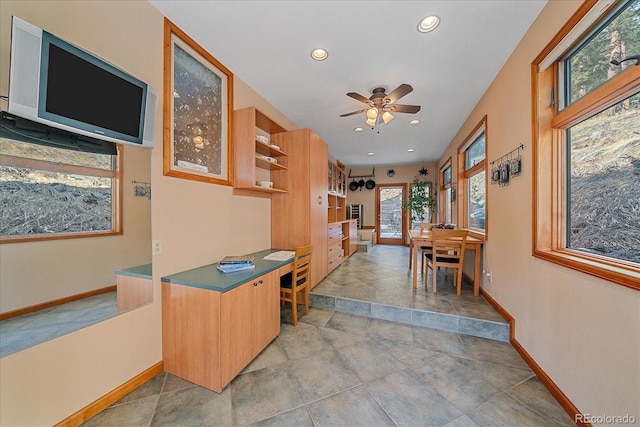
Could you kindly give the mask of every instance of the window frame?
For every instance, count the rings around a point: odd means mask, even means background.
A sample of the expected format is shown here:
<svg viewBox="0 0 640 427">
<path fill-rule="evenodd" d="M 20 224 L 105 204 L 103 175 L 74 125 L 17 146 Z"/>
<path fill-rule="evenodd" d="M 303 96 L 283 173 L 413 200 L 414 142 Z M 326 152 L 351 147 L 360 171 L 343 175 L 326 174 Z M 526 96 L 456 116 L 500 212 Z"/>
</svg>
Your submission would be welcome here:
<svg viewBox="0 0 640 427">
<path fill-rule="evenodd" d="M 532 96 L 533 163 L 534 167 L 533 180 L 534 211 L 533 216 L 533 256 L 541 259 L 640 291 L 640 265 L 635 263 L 580 251 L 566 247 L 567 208 L 566 179 L 567 162 L 566 141 L 566 129 L 584 120 L 640 91 L 640 66 L 631 66 L 582 97 L 558 110 L 558 102 L 552 98 L 560 86 L 558 74 L 558 63 L 564 55 L 559 56 L 547 69 L 540 70 L 540 65 L 546 57 L 594 6 L 595 2 L 585 2 L 531 64 L 533 98 Z M 608 15 L 608 11 L 603 13 L 600 19 L 582 34 L 587 34 Z M 619 2 L 614 2 L 609 8 L 615 7 Z M 575 43 L 582 41 L 580 36 Z"/>
<path fill-rule="evenodd" d="M 114 168 L 110 170 L 52 162 L 44 160 L 32 159 L 0 154 L 0 163 L 4 165 L 55 172 L 111 178 L 112 182 L 112 215 L 111 230 L 90 231 L 12 236 L 0 236 L 0 244 L 70 239 L 119 235 L 123 234 L 122 220 L 123 216 L 122 186 L 123 182 L 123 148 L 121 144 L 116 144 L 117 153 L 114 160 Z"/>
<path fill-rule="evenodd" d="M 440 222 L 446 222 L 446 218 L 447 206 L 446 199 L 447 201 L 446 193 L 450 188 L 452 192 L 456 190 L 453 181 L 453 175 L 452 160 L 450 156 L 445 163 L 440 167 L 439 174 L 440 178 L 439 193 L 439 212 Z M 451 218 L 451 223 L 453 223 L 453 205 L 455 201 L 455 198 L 452 193 L 451 202 L 449 207 Z M 450 175 L 450 181 L 445 183 L 444 174 L 447 169 L 449 169 Z"/>
<path fill-rule="evenodd" d="M 470 236 L 484 240 L 488 240 L 488 219 L 489 215 L 488 204 L 488 183 L 486 171 L 487 156 L 489 136 L 488 129 L 488 118 L 486 114 L 458 147 L 458 180 L 456 200 L 461 200 L 462 202 L 457 203 L 457 215 L 458 227 L 468 229 Z M 468 187 L 470 178 L 482 172 L 485 172 L 484 182 L 485 188 L 485 226 L 484 230 L 476 228 L 470 228 L 469 221 Z M 466 170 L 466 151 L 478 138 L 484 132 L 485 142 L 485 155 L 483 160 Z"/>
</svg>

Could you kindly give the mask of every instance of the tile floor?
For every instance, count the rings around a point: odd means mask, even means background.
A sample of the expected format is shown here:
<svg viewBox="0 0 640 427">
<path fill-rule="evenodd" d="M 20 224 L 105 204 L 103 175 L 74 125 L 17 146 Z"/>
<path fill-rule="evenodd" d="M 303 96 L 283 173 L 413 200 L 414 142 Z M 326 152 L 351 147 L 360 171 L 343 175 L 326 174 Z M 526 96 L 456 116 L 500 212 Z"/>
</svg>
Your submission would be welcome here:
<svg viewBox="0 0 640 427">
<path fill-rule="evenodd" d="M 309 315 L 301 317 L 297 327 L 291 326 L 291 313 L 288 307 L 283 309 L 281 333 L 220 395 L 167 373 L 161 373 L 88 421 L 83 426 L 361 426 L 568 426 L 574 423 L 510 345 L 502 341 L 345 312 L 313 306 Z M 406 248 L 376 246 L 376 251 L 355 254 L 313 290 L 322 303 L 325 297 L 363 298 L 359 302 L 415 310 L 427 308 L 444 314 L 463 317 L 472 314 L 498 320 L 486 307 L 483 299 L 469 295 L 470 286 L 459 299 L 443 288 L 435 297 L 422 283 L 416 291 L 403 289 L 411 281 L 405 265 L 397 264 L 409 255 Z M 402 281 L 404 287 L 395 286 L 394 281 Z M 366 289 L 365 281 L 373 285 Z"/>
<path fill-rule="evenodd" d="M 473 296 L 472 285 L 464 280 L 461 296 L 457 296 L 453 284 L 452 270 L 447 273 L 443 268 L 438 273 L 438 291 L 434 294 L 431 287 L 432 273 L 428 274 L 426 287 L 423 275 L 419 275 L 418 288 L 413 290 L 411 273 L 408 268 L 409 248 L 400 246 L 376 245 L 367 253 L 358 252 L 354 254 L 312 290 L 311 305 L 317 307 L 414 325 L 427 327 L 508 342 L 509 338 L 509 325 L 487 302 L 482 296 Z"/>
</svg>

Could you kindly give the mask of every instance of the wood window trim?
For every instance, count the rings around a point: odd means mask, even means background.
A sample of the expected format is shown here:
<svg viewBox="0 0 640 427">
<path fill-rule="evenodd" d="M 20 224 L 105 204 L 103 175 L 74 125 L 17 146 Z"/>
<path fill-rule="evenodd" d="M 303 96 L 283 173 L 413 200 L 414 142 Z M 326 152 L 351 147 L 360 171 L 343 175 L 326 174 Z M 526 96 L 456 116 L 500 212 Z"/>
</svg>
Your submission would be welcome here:
<svg viewBox="0 0 640 427">
<path fill-rule="evenodd" d="M 479 122 L 458 147 L 458 164 L 456 196 L 456 201 L 463 200 L 460 202 L 456 203 L 457 213 L 457 220 L 460 225 L 459 228 L 463 228 L 468 229 L 469 233 L 468 235 L 485 241 L 488 240 L 488 220 L 489 212 L 487 176 L 485 172 L 485 227 L 484 232 L 474 229 L 469 228 L 469 208 L 466 202 L 467 198 L 467 184 L 470 177 L 482 171 L 486 171 L 486 164 L 488 141 L 488 116 L 485 114 Z M 485 137 L 485 158 L 466 171 L 466 151 L 477 138 L 483 129 Z"/>
<path fill-rule="evenodd" d="M 44 235 L 40 234 L 31 236 L 0 236 L 0 244 L 44 241 L 99 237 L 119 235 L 123 235 L 123 204 L 122 200 L 123 188 L 123 181 L 122 177 L 123 165 L 123 148 L 121 144 L 117 144 L 117 158 L 115 170 L 97 169 L 63 164 L 59 165 L 46 161 L 34 159 L 28 159 L 4 155 L 0 155 L 0 162 L 19 167 L 33 168 L 42 170 L 46 170 L 55 172 L 76 173 L 94 176 L 112 178 L 113 182 L 112 189 L 112 226 L 111 230 L 58 233 L 50 235 Z"/>
<path fill-rule="evenodd" d="M 438 201 L 439 205 L 438 208 L 438 212 L 439 218 L 446 218 L 446 190 L 449 188 L 454 188 L 453 175 L 452 159 L 450 156 L 439 169 L 439 190 Z M 447 168 L 451 169 L 450 170 L 450 182 L 445 184 L 444 181 L 444 173 Z M 453 208 L 452 213 L 453 215 Z"/>
<path fill-rule="evenodd" d="M 640 266 L 635 263 L 610 258 L 566 248 L 566 176 L 565 129 L 626 98 L 640 90 L 640 67 L 633 66 L 560 111 L 556 112 L 557 101 L 551 99 L 552 88 L 558 88 L 557 79 L 558 71 L 557 63 L 543 71 L 539 71 L 539 64 L 546 55 L 587 12 L 593 6 L 593 2 L 586 2 L 577 11 L 532 64 L 532 96 L 533 186 L 533 240 L 532 256 L 630 288 L 640 291 Z"/>
</svg>

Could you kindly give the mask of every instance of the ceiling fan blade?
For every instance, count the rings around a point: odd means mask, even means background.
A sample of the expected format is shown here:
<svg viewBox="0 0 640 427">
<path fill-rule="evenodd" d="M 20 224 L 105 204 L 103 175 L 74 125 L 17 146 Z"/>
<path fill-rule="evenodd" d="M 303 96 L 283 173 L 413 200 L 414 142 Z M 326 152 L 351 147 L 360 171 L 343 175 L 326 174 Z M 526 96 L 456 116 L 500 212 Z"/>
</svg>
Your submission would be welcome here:
<svg viewBox="0 0 640 427">
<path fill-rule="evenodd" d="M 420 111 L 421 107 L 416 105 L 403 105 L 395 104 L 387 107 L 386 109 L 389 111 L 403 113 L 409 113 L 414 114 Z"/>
<path fill-rule="evenodd" d="M 367 98 L 357 93 L 353 92 L 349 92 L 348 94 L 347 92 L 347 96 L 351 97 L 357 100 L 366 104 L 370 104 L 370 100 Z"/>
<path fill-rule="evenodd" d="M 393 103 L 395 102 L 404 96 L 413 91 L 413 87 L 407 84 L 402 84 L 388 94 L 386 98 L 385 99 L 389 101 L 386 103 Z"/>
<path fill-rule="evenodd" d="M 363 109 L 361 110 L 355 111 L 348 113 L 340 115 L 340 117 L 345 117 L 361 113 L 367 111 L 367 109 Z"/>
</svg>

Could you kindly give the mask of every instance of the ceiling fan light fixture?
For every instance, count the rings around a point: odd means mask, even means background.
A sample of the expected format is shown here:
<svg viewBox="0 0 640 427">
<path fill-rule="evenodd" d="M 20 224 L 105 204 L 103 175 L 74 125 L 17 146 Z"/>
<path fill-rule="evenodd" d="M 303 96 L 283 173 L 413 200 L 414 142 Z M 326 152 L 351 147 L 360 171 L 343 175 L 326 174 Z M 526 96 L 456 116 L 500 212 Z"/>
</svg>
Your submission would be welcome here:
<svg viewBox="0 0 640 427">
<path fill-rule="evenodd" d="M 322 61 L 328 58 L 328 53 L 325 49 L 321 48 L 317 48 L 313 50 L 312 49 L 311 56 L 312 58 L 317 61 Z"/>
<path fill-rule="evenodd" d="M 376 125 L 376 119 L 374 118 L 368 118 L 365 122 L 368 126 L 373 127 Z"/>
<path fill-rule="evenodd" d="M 424 18 L 419 22 L 418 27 L 418 31 L 425 33 L 432 31 L 438 26 L 440 22 L 440 18 L 435 15 L 431 15 Z"/>
<path fill-rule="evenodd" d="M 384 124 L 388 124 L 392 119 L 393 121 L 394 116 L 387 111 L 385 111 L 382 116 L 382 120 L 384 121 Z"/>
<path fill-rule="evenodd" d="M 376 119 L 378 115 L 378 111 L 377 108 L 371 108 L 367 110 L 366 114 L 368 119 L 372 119 L 374 120 Z"/>
</svg>

